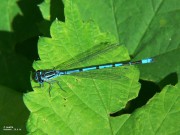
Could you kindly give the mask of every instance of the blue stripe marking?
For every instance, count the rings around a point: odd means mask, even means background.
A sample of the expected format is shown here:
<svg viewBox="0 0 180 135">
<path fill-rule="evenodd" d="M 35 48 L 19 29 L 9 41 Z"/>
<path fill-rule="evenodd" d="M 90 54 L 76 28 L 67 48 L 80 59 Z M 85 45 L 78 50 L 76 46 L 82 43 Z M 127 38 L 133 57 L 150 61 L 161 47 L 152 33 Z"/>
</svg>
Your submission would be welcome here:
<svg viewBox="0 0 180 135">
<path fill-rule="evenodd" d="M 113 67 L 112 64 L 110 65 L 105 65 L 99 66 L 99 69 L 108 68 Z"/>
<path fill-rule="evenodd" d="M 96 67 L 90 67 L 88 68 L 84 68 L 81 70 L 86 71 L 96 69 Z"/>
<path fill-rule="evenodd" d="M 116 66 L 114 67 L 122 66 L 124 64 L 120 63 L 118 63 L 114 65 Z"/>
<path fill-rule="evenodd" d="M 154 60 L 151 58 L 147 58 L 149 59 L 143 59 L 142 62 L 143 64 L 150 63 Z"/>
<path fill-rule="evenodd" d="M 79 68 L 78 70 L 74 70 L 66 71 L 66 74 L 72 74 L 70 73 L 80 72 Z"/>
</svg>

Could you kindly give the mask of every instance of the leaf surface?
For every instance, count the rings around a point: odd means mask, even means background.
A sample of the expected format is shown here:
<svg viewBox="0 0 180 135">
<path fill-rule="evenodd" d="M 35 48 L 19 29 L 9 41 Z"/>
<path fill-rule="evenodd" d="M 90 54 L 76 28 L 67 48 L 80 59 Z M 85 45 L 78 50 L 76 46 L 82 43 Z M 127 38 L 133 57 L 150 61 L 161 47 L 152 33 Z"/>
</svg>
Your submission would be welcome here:
<svg viewBox="0 0 180 135">
<path fill-rule="evenodd" d="M 131 56 L 136 60 L 150 57 L 154 57 L 158 64 L 153 64 L 146 66 L 140 66 L 141 75 L 140 77 L 141 79 L 150 80 L 155 82 L 159 82 L 165 77 L 173 72 L 177 73 L 179 78 L 180 71 L 179 64 L 180 66 L 180 61 L 175 60 L 174 58 L 180 58 L 180 52 L 179 50 L 180 46 L 180 37 L 179 39 L 180 31 L 180 0 L 158 0 L 154 1 L 150 0 L 145 1 L 141 0 L 127 0 L 129 1 L 121 0 L 115 0 L 117 1 L 109 0 L 101 0 L 97 2 L 96 0 L 87 1 L 81 0 L 77 0 L 76 2 L 80 11 L 83 20 L 87 20 L 91 18 L 97 22 L 101 30 L 110 32 L 118 38 L 120 43 L 124 44 L 127 48 Z"/>
<path fill-rule="evenodd" d="M 20 11 L 18 6 L 17 3 L 11 0 L 5 0 L 7 1 L 2 1 L 0 5 L 0 7 L 1 11 L 4 11 L 2 12 L 0 12 L 0 17 L 1 15 L 0 20 L 1 23 L 0 24 L 0 30 L 8 31 L 11 32 L 13 31 L 12 28 L 11 24 L 13 20 L 16 15 L 21 14 L 21 11 Z"/>
<path fill-rule="evenodd" d="M 49 89 L 48 83 L 44 83 L 44 87 L 38 88 L 34 88 L 34 91 L 24 95 L 24 101 L 26 105 L 31 112 L 27 125 L 28 132 L 34 134 L 85 134 L 102 134 L 106 135 L 113 134 L 156 134 L 160 134 L 165 132 L 170 133 L 178 133 L 178 121 L 174 128 L 167 128 L 169 119 L 171 124 L 177 121 L 171 113 L 176 113 L 179 119 L 179 111 L 178 107 L 179 101 L 179 85 L 174 86 L 167 86 L 161 93 L 156 95 L 148 104 L 132 113 L 133 114 L 126 114 L 116 117 L 111 117 L 110 114 L 118 111 L 124 108 L 128 101 L 136 97 L 140 88 L 139 79 L 139 72 L 137 68 L 133 66 L 126 67 L 116 68 L 109 71 L 105 68 L 104 70 L 107 75 L 105 79 L 76 76 L 61 76 L 54 79 L 59 81 L 64 91 L 61 90 L 57 84 L 53 84 L 50 98 L 48 93 Z M 65 23 L 57 20 L 53 22 L 50 30 L 51 32 L 51 38 L 39 37 L 38 48 L 40 60 L 33 63 L 34 70 L 39 70 L 52 69 L 75 58 L 82 57 L 92 48 L 98 47 L 101 43 L 106 42 L 113 44 L 118 42 L 114 36 L 110 34 L 102 32 L 96 23 L 92 20 L 82 21 L 81 15 L 75 3 L 70 0 L 64 1 L 65 7 Z M 129 60 L 129 55 L 127 49 L 123 46 L 119 46 L 119 47 L 98 55 L 97 57 L 94 57 L 88 61 L 79 62 L 80 66 L 84 66 L 119 61 Z M 119 79 L 115 80 L 109 77 L 112 73 Z M 31 83 L 33 87 L 38 86 L 38 83 L 32 80 Z M 87 76 L 91 73 L 87 71 Z M 98 5 L 101 2 L 97 2 Z"/>
<path fill-rule="evenodd" d="M 180 101 L 180 87 L 179 82 L 177 85 L 173 86 L 166 86 L 161 92 L 157 94 L 143 107 L 139 109 L 130 115 L 128 119 L 122 124 L 124 125 L 120 125 L 116 134 L 138 134 L 136 135 L 143 134 L 151 135 L 158 134 L 175 134 L 173 135 L 179 134 L 180 128 L 179 129 L 180 119 L 180 111 L 179 107 Z M 116 126 L 117 121 L 117 117 L 112 119 L 116 119 L 116 120 L 112 120 Z M 123 118 L 119 117 L 119 124 L 122 119 Z M 128 117 L 126 116 L 121 116 L 124 117 Z"/>
<path fill-rule="evenodd" d="M 133 67 L 116 68 L 115 70 L 111 69 L 108 73 L 115 73 L 118 79 L 116 81 L 108 77 L 107 73 L 105 80 L 90 78 L 85 78 L 77 76 L 62 76 L 55 79 L 59 81 L 66 92 L 62 91 L 55 83 L 51 92 L 52 97 L 49 97 L 48 93 L 49 87 L 48 83 L 43 84 L 46 86 L 40 88 L 34 88 L 34 92 L 29 93 L 24 96 L 24 100 L 31 112 L 27 128 L 29 132 L 53 134 L 81 134 L 94 133 L 99 134 L 101 133 L 106 134 L 110 134 L 113 132 L 110 124 L 110 113 L 115 112 L 125 107 L 127 101 L 136 97 L 140 86 L 138 82 L 139 74 L 137 68 Z M 109 34 L 101 32 L 98 27 L 93 21 L 83 22 L 80 17 L 77 7 L 70 1 L 66 1 L 65 6 L 66 19 L 65 23 L 56 20 L 51 27 L 51 38 L 40 37 L 38 45 L 39 54 L 41 60 L 34 62 L 33 65 L 36 70 L 45 69 L 51 69 L 62 63 L 72 59 L 80 54 L 84 55 L 92 48 L 100 47 L 98 46 L 103 42 L 116 43 L 115 38 Z M 92 65 L 102 63 L 107 63 L 115 61 L 121 61 L 129 59 L 127 51 L 124 46 L 118 46 L 117 48 L 109 50 L 105 53 L 101 53 L 92 59 L 88 59 L 89 61 L 80 62 L 81 66 L 87 66 L 88 64 Z M 32 82 L 32 86 L 38 86 L 38 83 Z M 43 129 L 44 124 L 48 127 Z M 106 46 L 101 45 L 102 49 Z M 116 74 L 117 71 L 120 74 Z"/>
</svg>

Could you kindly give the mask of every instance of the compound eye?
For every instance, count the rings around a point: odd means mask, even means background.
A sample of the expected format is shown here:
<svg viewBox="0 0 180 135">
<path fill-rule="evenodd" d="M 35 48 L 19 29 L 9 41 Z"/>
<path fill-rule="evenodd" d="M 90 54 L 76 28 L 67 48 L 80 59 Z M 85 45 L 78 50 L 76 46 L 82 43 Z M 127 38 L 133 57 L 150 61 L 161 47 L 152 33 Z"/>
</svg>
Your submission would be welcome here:
<svg viewBox="0 0 180 135">
<path fill-rule="evenodd" d="M 38 81 L 38 77 L 36 73 L 35 78 L 35 80 Z"/>
<path fill-rule="evenodd" d="M 39 75 L 38 74 L 40 73 L 36 72 L 34 74 L 34 78 L 33 79 L 37 82 L 39 82 Z"/>
<path fill-rule="evenodd" d="M 34 79 L 36 81 L 38 81 L 38 77 L 36 72 L 35 74 Z"/>
</svg>

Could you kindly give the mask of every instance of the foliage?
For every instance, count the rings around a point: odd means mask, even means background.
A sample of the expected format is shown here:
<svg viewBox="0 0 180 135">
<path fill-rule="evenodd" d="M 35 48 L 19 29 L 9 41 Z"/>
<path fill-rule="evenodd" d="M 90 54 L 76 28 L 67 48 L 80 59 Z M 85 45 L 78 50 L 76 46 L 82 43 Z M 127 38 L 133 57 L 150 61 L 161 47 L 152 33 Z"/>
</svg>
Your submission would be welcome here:
<svg viewBox="0 0 180 135">
<path fill-rule="evenodd" d="M 27 129 L 28 134 L 127 134 L 178 134 L 179 130 L 179 123 L 180 115 L 178 106 L 180 101 L 179 94 L 180 87 L 178 82 L 180 62 L 177 58 L 179 57 L 180 53 L 179 47 L 180 43 L 179 36 L 180 32 L 179 27 L 180 23 L 179 0 L 153 1 L 134 0 L 125 1 L 121 0 L 113 1 L 100 1 L 64 0 L 64 9 L 61 1 L 55 0 L 49 0 L 33 2 L 29 0 L 17 1 L 7 1 L 3 0 L 0 6 L 1 11 L 0 26 L 0 59 L 1 63 L 0 67 L 1 115 L 1 129 L 0 134 L 6 134 L 11 132 L 3 131 L 4 126 L 11 126 L 19 131 L 13 131 L 13 134 L 25 134 Z M 43 88 L 34 88 L 32 93 L 30 83 L 34 87 L 40 85 L 30 77 L 31 65 L 32 61 L 34 70 L 45 69 L 51 69 L 60 65 L 58 69 L 67 68 L 61 63 L 80 57 L 85 57 L 90 49 L 91 53 L 95 52 L 94 48 L 100 47 L 100 50 L 107 46 L 117 42 L 121 44 L 118 48 L 113 48 L 106 53 L 99 54 L 98 56 L 73 66 L 73 67 L 92 65 L 117 61 L 130 60 L 130 55 L 132 60 L 138 60 L 144 58 L 153 57 L 156 61 L 151 64 L 118 68 L 114 69 L 106 69 L 99 71 L 94 78 L 89 74 L 83 74 L 87 77 L 79 76 L 64 76 L 56 78 L 60 83 L 63 89 L 62 91 L 57 84 L 53 84 L 50 97 L 48 92 L 49 90 L 49 84 L 45 83 Z M 22 93 L 27 92 L 23 97 L 24 101 L 30 112 L 29 120 L 28 117 L 28 112 L 22 101 Z M 142 90 L 145 94 L 140 97 Z M 150 82 L 147 87 L 145 82 Z M 147 94 L 150 90 L 151 97 Z M 134 106 L 134 101 L 139 104 Z M 38 55 L 36 48 L 38 43 Z M 28 121 L 25 130 L 25 122 Z M 140 103 L 136 102 L 140 98 Z M 153 91 L 158 92 L 154 95 Z"/>
</svg>

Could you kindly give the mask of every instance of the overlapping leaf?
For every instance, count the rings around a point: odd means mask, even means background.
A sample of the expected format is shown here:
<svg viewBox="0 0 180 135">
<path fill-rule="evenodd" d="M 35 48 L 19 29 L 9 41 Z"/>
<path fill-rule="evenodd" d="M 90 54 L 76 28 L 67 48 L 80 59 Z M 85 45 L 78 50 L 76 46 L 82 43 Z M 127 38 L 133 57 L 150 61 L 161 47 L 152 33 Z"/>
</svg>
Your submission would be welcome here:
<svg viewBox="0 0 180 135">
<path fill-rule="evenodd" d="M 113 132 L 110 123 L 110 118 L 109 114 L 124 108 L 128 100 L 136 97 L 140 86 L 138 82 L 139 72 L 135 67 L 128 67 L 124 68 L 118 68 L 110 70 L 104 69 L 106 73 L 106 78 L 100 79 L 83 77 L 63 76 L 56 78 L 61 84 L 65 92 L 60 89 L 55 83 L 51 92 L 51 97 L 49 97 L 48 91 L 49 87 L 47 83 L 41 88 L 34 88 L 34 92 L 27 94 L 24 98 L 26 104 L 31 111 L 31 115 L 27 127 L 29 132 L 45 133 L 52 134 L 82 134 L 93 133 L 97 134 L 101 133 L 105 134 L 109 134 Z M 52 69 L 62 63 L 77 57 L 80 53 L 84 55 L 86 51 L 88 56 L 89 50 L 93 52 L 94 48 L 101 46 L 103 50 L 103 43 L 109 42 L 110 45 L 117 42 L 112 35 L 100 32 L 98 26 L 91 20 L 87 22 L 83 22 L 80 17 L 77 7 L 70 1 L 65 1 L 65 12 L 66 18 L 65 23 L 56 20 L 51 27 L 51 38 L 40 37 L 38 45 L 40 60 L 33 63 L 35 70 Z M 124 46 L 120 46 L 97 55 L 97 56 L 80 63 L 83 66 L 119 61 L 128 60 L 129 58 L 127 51 Z M 38 83 L 32 82 L 32 87 L 38 86 Z M 116 79 L 110 77 L 111 74 L 116 75 Z M 99 72 L 103 73 L 101 69 Z M 46 124 L 46 128 L 42 128 L 45 126 Z"/>
<path fill-rule="evenodd" d="M 11 0 L 6 0 L 8 1 L 2 1 L 0 5 L 0 8 L 2 12 L 0 14 L 1 15 L 0 22 L 1 22 L 0 25 L 0 30 L 2 30 L 12 32 L 13 30 L 12 31 L 12 26 L 11 24 L 15 16 L 21 13 L 21 12 L 16 2 L 15 2 Z"/>
<path fill-rule="evenodd" d="M 180 105 L 180 84 L 175 85 L 177 86 L 166 86 L 161 92 L 161 93 L 156 94 L 147 104 L 147 105 L 141 108 L 136 111 L 131 115 L 129 115 L 117 118 L 112 118 L 113 128 L 114 124 L 115 126 L 118 130 L 114 130 L 117 131 L 113 134 L 119 134 L 117 135 L 126 134 L 131 134 L 135 135 L 144 134 L 150 135 L 159 134 L 175 134 L 173 135 L 179 134 L 180 114 L 179 103 Z M 121 123 L 123 120 L 123 124 L 121 124 L 117 127 L 116 123 L 118 122 Z"/>
<path fill-rule="evenodd" d="M 180 67 L 179 69 L 180 62 L 174 59 L 175 57 L 178 58 L 180 57 L 180 37 L 179 39 L 180 31 L 180 5 L 180 0 L 158 0 L 154 1 L 150 0 L 145 1 L 141 0 L 132 0 L 126 1 L 122 0 L 110 1 L 109 0 L 103 1 L 99 1 L 93 0 L 89 1 L 77 0 L 76 2 L 81 13 L 82 18 L 85 20 L 92 18 L 97 22 L 100 28 L 104 31 L 108 31 L 112 33 L 127 47 L 130 54 L 136 60 L 149 57 L 155 57 L 157 64 L 147 65 L 140 68 L 141 74 L 141 79 L 151 80 L 155 82 L 158 82 L 171 73 L 176 72 L 179 77 L 180 71 Z"/>
</svg>

